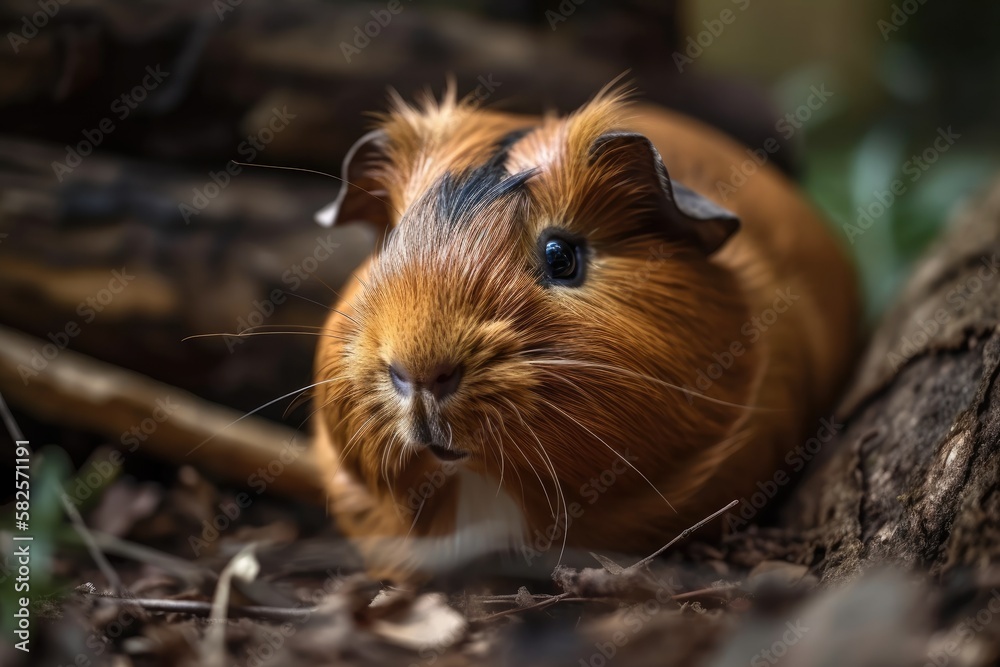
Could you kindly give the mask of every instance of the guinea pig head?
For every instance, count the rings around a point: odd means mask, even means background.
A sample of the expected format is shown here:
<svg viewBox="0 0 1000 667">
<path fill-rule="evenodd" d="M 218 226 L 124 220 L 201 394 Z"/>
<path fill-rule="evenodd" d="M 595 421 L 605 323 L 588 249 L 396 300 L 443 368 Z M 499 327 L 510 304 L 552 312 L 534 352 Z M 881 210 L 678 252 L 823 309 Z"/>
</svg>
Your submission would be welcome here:
<svg viewBox="0 0 1000 667">
<path fill-rule="evenodd" d="M 726 437 L 743 414 L 755 373 L 752 353 L 741 358 L 705 392 L 689 386 L 696 369 L 708 367 L 735 338 L 748 313 L 740 289 L 728 271 L 712 262 L 712 255 L 739 226 L 735 216 L 670 178 L 655 148 L 644 136 L 621 131 L 622 103 L 612 96 L 600 98 L 569 117 L 529 120 L 471 109 L 449 101 L 420 110 L 404 107 L 387 117 L 358 161 L 362 175 L 381 195 L 349 206 L 385 226 L 386 235 L 357 284 L 332 313 L 316 367 L 322 421 L 336 449 L 338 463 L 395 512 L 406 536 L 442 535 L 499 512 L 508 515 L 508 543 L 562 521 L 568 545 L 628 547 L 632 540 L 669 527 L 724 455 Z M 570 526 L 569 508 L 586 484 L 607 469 L 624 480 Z M 621 514 L 622 501 L 635 510 Z"/>
</svg>

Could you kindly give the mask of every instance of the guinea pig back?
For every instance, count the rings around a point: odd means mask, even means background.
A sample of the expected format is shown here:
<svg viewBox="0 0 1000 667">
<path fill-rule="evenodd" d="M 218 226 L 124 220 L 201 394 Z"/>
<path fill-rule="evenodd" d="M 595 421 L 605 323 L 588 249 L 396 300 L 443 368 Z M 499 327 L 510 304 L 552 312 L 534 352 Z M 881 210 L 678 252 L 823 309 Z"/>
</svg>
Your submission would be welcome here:
<svg viewBox="0 0 1000 667">
<path fill-rule="evenodd" d="M 348 156 L 344 173 L 349 180 L 331 214 L 341 223 L 361 219 L 377 226 L 384 240 L 342 293 L 326 324 L 316 358 L 316 444 L 333 514 L 343 532 L 356 543 L 373 575 L 401 579 L 437 572 L 497 551 L 555 562 L 573 552 L 648 554 L 690 525 L 786 468 L 785 457 L 817 430 L 817 419 L 830 409 L 855 355 L 859 306 L 853 269 L 824 223 L 786 178 L 766 163 L 740 187 L 730 185 L 731 168 L 747 159 L 746 149 L 697 121 L 657 108 L 630 104 L 612 90 L 568 116 L 525 117 L 478 109 L 450 95 L 412 107 L 398 100 Z"/>
</svg>

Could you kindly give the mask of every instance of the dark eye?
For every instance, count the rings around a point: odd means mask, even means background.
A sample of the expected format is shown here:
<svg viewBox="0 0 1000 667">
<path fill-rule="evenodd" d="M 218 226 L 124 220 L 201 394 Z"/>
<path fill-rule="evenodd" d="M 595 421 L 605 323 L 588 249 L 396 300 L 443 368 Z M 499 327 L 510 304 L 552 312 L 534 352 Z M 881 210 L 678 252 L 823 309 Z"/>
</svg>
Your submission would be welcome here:
<svg viewBox="0 0 1000 667">
<path fill-rule="evenodd" d="M 547 242 L 545 248 L 545 257 L 550 277 L 558 279 L 571 279 L 577 272 L 577 260 L 575 250 L 568 242 L 558 239 L 552 239 Z"/>
<path fill-rule="evenodd" d="M 583 262 L 579 244 L 564 238 L 556 237 L 548 237 L 541 245 L 544 264 L 543 268 L 545 276 L 549 282 L 558 284 L 574 286 L 579 284 L 582 279 Z"/>
</svg>

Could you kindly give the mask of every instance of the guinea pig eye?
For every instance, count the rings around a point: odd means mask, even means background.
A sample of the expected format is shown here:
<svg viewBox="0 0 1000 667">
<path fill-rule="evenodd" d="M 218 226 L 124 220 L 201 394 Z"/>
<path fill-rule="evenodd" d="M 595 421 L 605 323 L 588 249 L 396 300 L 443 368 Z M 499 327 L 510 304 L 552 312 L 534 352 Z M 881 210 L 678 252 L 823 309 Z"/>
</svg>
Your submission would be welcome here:
<svg viewBox="0 0 1000 667">
<path fill-rule="evenodd" d="M 540 244 L 543 263 L 543 270 L 546 280 L 551 283 L 572 286 L 578 285 L 582 280 L 583 261 L 580 244 L 557 236 L 544 237 Z"/>
</svg>

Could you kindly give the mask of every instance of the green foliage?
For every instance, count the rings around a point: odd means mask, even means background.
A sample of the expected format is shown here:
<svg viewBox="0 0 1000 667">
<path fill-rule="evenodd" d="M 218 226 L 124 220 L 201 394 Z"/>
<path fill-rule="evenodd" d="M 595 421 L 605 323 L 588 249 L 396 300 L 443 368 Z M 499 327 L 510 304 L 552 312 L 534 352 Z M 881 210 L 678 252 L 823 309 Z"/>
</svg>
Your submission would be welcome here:
<svg viewBox="0 0 1000 667">
<path fill-rule="evenodd" d="M 71 469 L 71 464 L 64 450 L 56 447 L 48 447 L 35 454 L 31 471 L 29 496 L 30 510 L 29 530 L 25 533 L 17 532 L 18 535 L 29 535 L 34 538 L 29 542 L 10 542 L 13 546 L 4 550 L 9 554 L 19 545 L 30 544 L 30 577 L 27 583 L 31 588 L 25 592 L 18 592 L 15 588 L 15 581 L 18 576 L 18 564 L 16 560 L 7 561 L 3 573 L 4 578 L 0 587 L 0 609 L 13 610 L 18 607 L 17 600 L 21 597 L 28 597 L 31 601 L 33 613 L 39 602 L 57 593 L 59 589 L 53 575 L 53 560 L 58 536 L 66 530 L 66 521 L 61 501 L 62 485 Z M 6 637 L 13 637 L 13 613 L 3 613 L 0 627 Z M 14 508 L 12 503 L 0 515 L 3 527 L 14 527 Z M 37 619 L 31 624 L 37 631 Z"/>
<path fill-rule="evenodd" d="M 866 293 L 869 317 L 874 318 L 888 305 L 915 260 L 940 233 L 954 207 L 981 188 L 1000 170 L 993 111 L 1000 106 L 997 87 L 977 86 L 975 76 L 988 76 L 982 64 L 1000 62 L 995 40 L 969 47 L 960 31 L 927 30 L 926 22 L 953 23 L 960 17 L 930 10 L 929 4 L 917 11 L 876 53 L 876 88 L 861 95 L 848 92 L 847 101 L 824 123 L 811 123 L 805 128 L 809 144 L 806 153 L 807 174 L 804 185 L 847 242 L 858 263 Z M 960 136 L 942 153 L 934 147 L 939 135 L 950 132 Z M 860 237 L 846 231 L 844 226 L 868 222 L 865 211 L 873 221 Z M 894 184 L 901 193 L 879 213 Z M 956 52 L 977 60 L 963 62 Z M 955 79 L 966 82 L 959 94 Z M 808 67 L 792 71 L 790 79 Z M 983 11 L 996 14 L 995 6 Z M 960 20 L 967 24 L 969 14 Z"/>
</svg>

